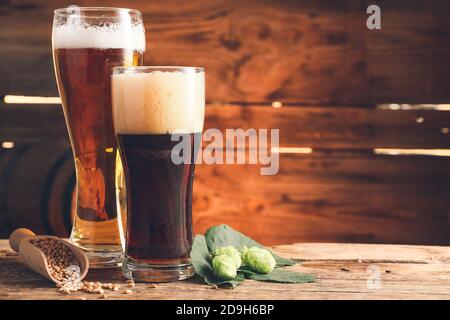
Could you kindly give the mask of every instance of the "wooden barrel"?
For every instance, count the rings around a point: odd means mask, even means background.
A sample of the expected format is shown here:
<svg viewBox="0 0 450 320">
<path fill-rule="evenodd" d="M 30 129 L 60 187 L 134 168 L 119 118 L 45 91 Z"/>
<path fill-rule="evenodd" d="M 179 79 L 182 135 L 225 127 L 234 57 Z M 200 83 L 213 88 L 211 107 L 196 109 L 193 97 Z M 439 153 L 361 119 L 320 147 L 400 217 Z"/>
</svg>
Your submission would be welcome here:
<svg viewBox="0 0 450 320">
<path fill-rule="evenodd" d="M 0 237 L 7 237 L 12 230 L 19 227 L 26 227 L 39 234 L 54 234 L 60 236 L 68 236 L 72 224 L 70 216 L 73 190 L 75 185 L 75 174 L 71 150 L 66 144 L 58 143 L 34 142 L 30 143 L 17 144 L 11 149 L 0 149 Z"/>
</svg>

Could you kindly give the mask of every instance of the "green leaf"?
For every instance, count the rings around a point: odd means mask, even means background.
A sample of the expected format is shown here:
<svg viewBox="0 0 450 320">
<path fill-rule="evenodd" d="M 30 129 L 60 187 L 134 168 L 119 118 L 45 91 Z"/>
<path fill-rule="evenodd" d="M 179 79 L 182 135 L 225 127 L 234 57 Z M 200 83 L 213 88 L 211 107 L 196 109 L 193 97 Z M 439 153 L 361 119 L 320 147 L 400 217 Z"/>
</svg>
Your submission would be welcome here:
<svg viewBox="0 0 450 320">
<path fill-rule="evenodd" d="M 197 274 L 202 277 L 207 284 L 213 285 L 217 285 L 221 287 L 234 288 L 245 280 L 244 274 L 238 274 L 234 279 L 230 280 L 223 280 L 215 276 L 215 275 L 210 262 L 211 256 L 206 243 L 204 235 L 197 235 L 194 239 L 191 252 L 191 260 L 194 268 Z"/>
<path fill-rule="evenodd" d="M 267 274 L 259 274 L 250 270 L 246 269 L 238 270 L 244 274 L 246 278 L 255 280 L 260 281 L 272 282 L 283 283 L 303 283 L 314 282 L 316 278 L 314 275 L 295 272 L 290 271 L 278 268 L 276 268 L 271 272 Z"/>
<path fill-rule="evenodd" d="M 210 252 L 217 248 L 231 245 L 238 249 L 244 246 L 250 247 L 254 246 L 258 247 L 265 248 L 264 246 L 250 238 L 235 230 L 227 225 L 223 224 L 221 225 L 212 227 L 208 229 L 205 236 L 206 238 L 206 243 Z M 295 264 L 294 260 L 283 258 L 271 252 L 276 261 L 276 267 L 290 266 Z"/>
<path fill-rule="evenodd" d="M 191 261 L 197 274 L 203 277 L 209 277 L 213 272 L 212 268 L 210 264 L 210 255 L 208 249 L 206 245 L 205 238 L 203 235 L 197 235 L 194 239 L 191 251 Z"/>
</svg>

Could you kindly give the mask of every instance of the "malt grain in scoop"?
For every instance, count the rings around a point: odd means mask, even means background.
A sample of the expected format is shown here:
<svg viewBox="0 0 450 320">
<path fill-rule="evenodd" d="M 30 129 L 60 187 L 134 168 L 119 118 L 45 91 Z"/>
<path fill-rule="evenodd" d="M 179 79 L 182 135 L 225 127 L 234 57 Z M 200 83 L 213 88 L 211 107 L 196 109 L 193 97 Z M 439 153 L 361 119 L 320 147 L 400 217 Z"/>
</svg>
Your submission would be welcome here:
<svg viewBox="0 0 450 320">
<path fill-rule="evenodd" d="M 9 241 L 11 248 L 15 251 L 19 253 L 19 261 L 33 270 L 38 273 L 57 284 L 61 285 L 74 279 L 65 278 L 64 275 L 66 271 L 56 264 L 52 263 L 54 257 L 45 256 L 44 251 L 48 251 L 54 254 L 63 252 L 57 257 L 63 259 L 73 259 L 75 263 L 79 268 L 79 277 L 75 280 L 80 281 L 87 275 L 89 267 L 89 262 L 85 253 L 80 249 L 64 240 L 54 236 L 37 236 L 30 230 L 23 228 L 18 228 L 10 236 Z M 41 250 L 39 246 L 44 246 L 48 243 L 52 245 L 52 250 Z"/>
</svg>

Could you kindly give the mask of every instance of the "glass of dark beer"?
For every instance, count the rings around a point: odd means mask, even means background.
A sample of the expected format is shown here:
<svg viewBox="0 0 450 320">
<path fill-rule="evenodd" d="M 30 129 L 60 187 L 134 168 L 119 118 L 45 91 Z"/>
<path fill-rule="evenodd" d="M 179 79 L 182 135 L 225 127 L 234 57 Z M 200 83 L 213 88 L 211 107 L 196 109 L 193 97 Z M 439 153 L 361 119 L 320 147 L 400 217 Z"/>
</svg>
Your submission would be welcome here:
<svg viewBox="0 0 450 320">
<path fill-rule="evenodd" d="M 192 191 L 196 156 L 199 149 L 203 125 L 205 102 L 205 92 L 204 69 L 194 67 L 119 67 L 113 69 L 112 86 L 113 119 L 125 176 L 127 195 L 127 222 L 125 258 L 121 269 L 125 277 L 139 281 L 150 282 L 165 282 L 185 279 L 195 274 L 189 256 L 193 239 L 192 228 Z"/>
<path fill-rule="evenodd" d="M 142 64 L 145 47 L 145 32 L 140 12 L 136 10 L 115 8 L 84 8 L 74 6 L 55 10 L 52 37 L 54 65 L 57 82 L 74 157 L 77 181 L 76 198 L 76 209 L 71 237 L 73 243 L 86 250 L 92 267 L 108 267 L 120 265 L 123 255 L 124 242 L 123 229 L 118 194 L 125 193 L 115 182 L 121 183 L 122 169 L 113 127 L 111 99 L 111 68 L 118 66 L 134 66 Z"/>
</svg>

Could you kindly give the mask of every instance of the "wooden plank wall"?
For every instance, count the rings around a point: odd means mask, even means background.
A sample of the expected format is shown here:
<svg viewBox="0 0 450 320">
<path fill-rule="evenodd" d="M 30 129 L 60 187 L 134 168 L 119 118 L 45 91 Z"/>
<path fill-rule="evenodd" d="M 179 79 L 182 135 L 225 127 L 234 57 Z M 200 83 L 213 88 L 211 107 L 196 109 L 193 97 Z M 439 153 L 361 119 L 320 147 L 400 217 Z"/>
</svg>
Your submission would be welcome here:
<svg viewBox="0 0 450 320">
<path fill-rule="evenodd" d="M 382 31 L 370 31 L 365 28 L 365 8 L 372 2 L 359 0 L 275 1 L 262 0 L 168 1 L 161 2 L 141 0 L 130 4 L 123 1 L 98 1 L 98 5 L 131 6 L 143 12 L 147 34 L 146 63 L 156 65 L 199 65 L 207 67 L 207 97 L 206 128 L 280 128 L 280 147 L 311 147 L 311 154 L 280 154 L 280 173 L 274 177 L 261 176 L 257 165 L 201 165 L 197 169 L 194 204 L 195 230 L 200 233 L 213 224 L 228 223 L 268 245 L 303 241 L 450 244 L 450 158 L 429 156 L 395 156 L 374 154 L 373 148 L 449 149 L 450 112 L 430 110 L 382 110 L 375 108 L 375 103 L 448 103 L 450 99 L 450 43 L 447 38 L 450 33 L 450 2 L 442 0 L 418 0 L 376 1 L 382 9 Z M 12 1 L 0 1 L 0 59 L 9 63 L 0 63 L 0 94 L 57 95 L 52 67 L 50 34 L 52 10 L 69 4 L 69 1 Z M 70 185 L 72 177 L 65 125 L 60 106 L 8 106 L 0 104 L 0 141 L 15 141 L 17 150 L 24 145 L 55 154 L 53 161 L 65 172 L 57 185 Z M 13 203 L 23 201 L 18 187 L 5 192 L 4 179 L 0 183 L 0 236 L 27 220 L 28 205 L 12 211 Z M 53 218 L 44 217 L 31 225 L 44 231 L 61 232 L 68 223 L 55 212 L 68 206 L 63 201 L 54 208 L 47 208 Z M 30 166 L 15 177 L 24 183 L 40 183 L 38 179 L 29 179 L 39 171 Z M 3 166 L 13 150 L 2 150 L 0 154 L 0 180 Z M 281 109 L 271 108 L 274 100 L 284 103 Z M 89 5 L 90 1 L 78 1 L 78 5 Z M 33 188 L 27 188 L 25 194 L 33 195 Z M 44 155 L 36 161 L 46 162 Z M 1 197 L 8 193 L 8 202 Z"/>
</svg>

